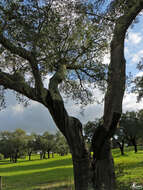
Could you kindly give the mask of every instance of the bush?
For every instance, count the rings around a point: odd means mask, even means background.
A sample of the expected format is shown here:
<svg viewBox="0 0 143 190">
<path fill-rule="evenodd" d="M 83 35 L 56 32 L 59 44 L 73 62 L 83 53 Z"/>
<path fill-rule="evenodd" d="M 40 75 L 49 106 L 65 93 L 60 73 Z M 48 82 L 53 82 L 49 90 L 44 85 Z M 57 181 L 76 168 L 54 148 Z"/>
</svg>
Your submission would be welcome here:
<svg viewBox="0 0 143 190">
<path fill-rule="evenodd" d="M 4 155 L 0 153 L 0 160 L 3 160 L 4 159 Z"/>
</svg>

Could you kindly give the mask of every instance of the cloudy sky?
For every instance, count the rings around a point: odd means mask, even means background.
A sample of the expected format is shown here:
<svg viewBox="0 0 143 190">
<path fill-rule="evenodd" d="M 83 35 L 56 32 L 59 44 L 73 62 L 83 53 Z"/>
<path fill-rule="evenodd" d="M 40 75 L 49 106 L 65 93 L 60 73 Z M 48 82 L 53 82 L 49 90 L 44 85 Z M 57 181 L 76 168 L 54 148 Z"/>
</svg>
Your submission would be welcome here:
<svg viewBox="0 0 143 190">
<path fill-rule="evenodd" d="M 17 128 L 21 128 L 28 132 L 32 132 L 41 133 L 47 130 L 52 133 L 56 131 L 56 127 L 47 109 L 43 106 L 36 102 L 31 101 L 30 106 L 26 107 L 26 108 L 21 105 L 17 103 L 15 96 L 13 95 L 11 91 L 8 91 L 6 95 L 7 105 L 6 109 L 2 110 L 0 113 L 0 130 L 8 130 L 12 131 Z M 127 38 L 125 44 L 125 55 L 127 63 L 127 73 L 131 72 L 135 75 L 142 75 L 143 73 L 136 70 L 136 65 L 140 60 L 143 54 L 143 42 L 142 44 L 143 36 L 143 16 L 140 16 L 140 22 L 136 24 L 128 30 Z M 74 116 L 80 119 L 84 123 L 90 120 L 91 121 L 98 117 L 101 117 L 103 113 L 103 104 L 97 104 L 97 103 L 90 105 L 86 106 L 83 114 L 81 114 L 81 110 L 79 105 L 74 104 L 70 99 L 65 105 L 70 115 Z M 127 111 L 143 109 L 143 101 L 136 103 L 136 96 L 133 94 L 125 94 L 123 104 L 123 111 Z M 95 90 L 97 100 L 101 95 L 99 91 Z M 105 63 L 109 63 L 109 57 L 108 54 L 105 58 Z"/>
</svg>

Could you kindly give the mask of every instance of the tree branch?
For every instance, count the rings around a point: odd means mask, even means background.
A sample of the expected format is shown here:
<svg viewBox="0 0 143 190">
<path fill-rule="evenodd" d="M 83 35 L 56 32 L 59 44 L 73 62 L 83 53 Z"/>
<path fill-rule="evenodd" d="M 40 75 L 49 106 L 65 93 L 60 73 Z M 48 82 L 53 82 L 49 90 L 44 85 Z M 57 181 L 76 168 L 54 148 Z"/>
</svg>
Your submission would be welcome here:
<svg viewBox="0 0 143 190">
<path fill-rule="evenodd" d="M 20 78 L 20 80 L 14 75 L 16 74 L 11 75 L 7 73 L 0 71 L 0 85 L 4 86 L 7 90 L 7 88 L 15 91 L 24 95 L 29 98 L 33 100 L 38 101 L 36 96 L 34 92 L 35 92 L 35 89 L 26 84 L 25 80 L 24 82 L 24 77 L 22 81 Z"/>
<path fill-rule="evenodd" d="M 101 15 L 95 14 L 97 13 L 85 12 L 85 14 L 97 17 L 104 20 L 112 22 L 115 22 L 115 19 L 109 18 Z"/>
<path fill-rule="evenodd" d="M 33 53 L 21 47 L 18 47 L 14 45 L 14 44 L 10 42 L 11 41 L 2 35 L 4 34 L 0 34 L 0 43 L 8 50 L 12 53 L 17 55 L 21 57 L 26 60 L 28 60 L 31 67 L 32 71 L 35 81 L 35 87 L 37 94 L 37 95 L 41 96 L 41 92 L 43 88 L 43 84 L 39 70 L 37 62 L 35 57 Z"/>
<path fill-rule="evenodd" d="M 114 120 L 114 113 L 119 114 L 119 116 L 122 112 L 122 103 L 125 87 L 125 78 L 126 80 L 125 71 L 126 63 L 124 55 L 124 45 L 125 35 L 128 28 L 139 13 L 143 8 L 143 0 L 136 1 L 138 2 L 134 4 L 134 0 L 130 0 L 129 2 L 128 0 L 129 8 L 121 17 L 119 17 L 117 21 L 114 29 L 113 38 L 111 44 L 111 61 L 109 66 L 108 77 L 108 85 L 107 92 L 105 97 L 104 118 L 104 126 L 107 130 L 112 131 L 111 129 L 111 125 Z"/>
<path fill-rule="evenodd" d="M 56 72 L 50 80 L 49 86 L 49 90 L 51 94 L 53 99 L 56 100 L 62 101 L 63 103 L 63 101 L 58 89 L 58 85 L 64 80 L 66 73 L 66 66 L 62 64 L 61 64 Z"/>
</svg>

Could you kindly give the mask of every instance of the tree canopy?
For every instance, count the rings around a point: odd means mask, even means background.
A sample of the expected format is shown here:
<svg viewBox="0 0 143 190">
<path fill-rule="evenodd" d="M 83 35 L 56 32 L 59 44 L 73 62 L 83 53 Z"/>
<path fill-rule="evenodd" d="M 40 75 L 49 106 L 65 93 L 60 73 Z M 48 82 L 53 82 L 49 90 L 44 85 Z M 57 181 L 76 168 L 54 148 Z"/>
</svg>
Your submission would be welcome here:
<svg viewBox="0 0 143 190">
<path fill-rule="evenodd" d="M 25 96 L 30 99 L 37 101 L 44 105 L 49 111 L 57 126 L 67 139 L 73 159 L 75 187 L 76 190 L 87 190 L 90 182 L 88 179 L 93 179 L 93 189 L 102 189 L 103 185 L 107 189 L 113 190 L 115 182 L 114 168 L 110 150 L 110 139 L 114 133 L 122 112 L 122 101 L 124 96 L 126 75 L 125 73 L 126 63 L 124 55 L 124 44 L 127 30 L 139 14 L 143 7 L 143 0 L 134 1 L 136 0 L 107 1 L 103 0 L 87 1 L 56 1 L 21 0 L 11 1 L 8 0 L 0 2 L 0 39 L 1 49 L 0 68 L 1 102 L 4 107 L 4 101 L 3 97 L 5 88 L 11 89 Z M 82 131 L 82 124 L 78 119 L 69 115 L 65 107 L 61 91 L 73 98 L 78 100 L 78 102 L 86 104 L 94 99 L 92 95 L 92 88 L 88 88 L 91 82 L 91 87 L 99 86 L 106 91 L 104 107 L 103 125 L 95 130 L 92 141 L 94 154 L 92 160 L 90 159 L 88 150 L 86 148 Z M 106 66 L 102 61 L 107 48 L 110 53 L 110 62 L 107 73 Z M 48 74 L 50 77 L 48 88 L 44 81 Z M 93 166 L 91 175 L 91 161 Z M 107 82 L 104 89 L 105 80 Z"/>
<path fill-rule="evenodd" d="M 87 86 L 91 83 L 97 86 L 103 87 L 106 73 L 106 65 L 102 64 L 105 49 L 107 48 L 107 43 L 106 32 L 103 30 L 104 26 L 100 20 L 100 18 L 95 19 L 91 18 L 78 8 L 76 8 L 80 1 L 64 1 L 61 5 L 59 1 L 34 1 L 1 1 L 0 6 L 0 12 L 1 16 L 0 25 L 1 60 L 0 65 L 1 73 L 1 77 L 10 77 L 12 82 L 21 82 L 24 86 L 23 90 L 16 89 L 12 87 L 13 85 L 7 86 L 1 83 L 6 88 L 12 89 L 33 99 L 30 94 L 30 90 L 34 90 L 36 94 L 40 92 L 43 87 L 48 85 L 43 82 L 47 75 L 54 74 L 61 65 L 66 65 L 66 74 L 60 88 L 66 95 L 78 100 L 79 101 L 86 104 L 93 100 L 92 91 Z M 5 103 L 2 98 L 4 94 L 3 92 L 4 88 L 1 88 L 1 95 L 2 103 Z M 85 7 L 83 3 L 81 10 Z M 68 12 L 69 9 L 73 11 Z"/>
</svg>

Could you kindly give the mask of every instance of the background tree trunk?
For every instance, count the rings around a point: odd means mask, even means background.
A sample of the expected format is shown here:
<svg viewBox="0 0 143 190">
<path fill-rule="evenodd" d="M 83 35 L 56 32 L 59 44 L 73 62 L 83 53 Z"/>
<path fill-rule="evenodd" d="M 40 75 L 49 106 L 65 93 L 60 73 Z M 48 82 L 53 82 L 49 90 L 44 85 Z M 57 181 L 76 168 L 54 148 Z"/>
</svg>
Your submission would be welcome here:
<svg viewBox="0 0 143 190">
<path fill-rule="evenodd" d="M 118 145 L 120 149 L 121 153 L 121 155 L 124 155 L 124 141 L 123 139 L 121 143 L 119 142 L 117 142 Z"/>
<path fill-rule="evenodd" d="M 138 150 L 137 147 L 136 139 L 133 139 L 132 141 L 132 145 L 133 143 L 135 153 L 137 153 Z"/>
</svg>

